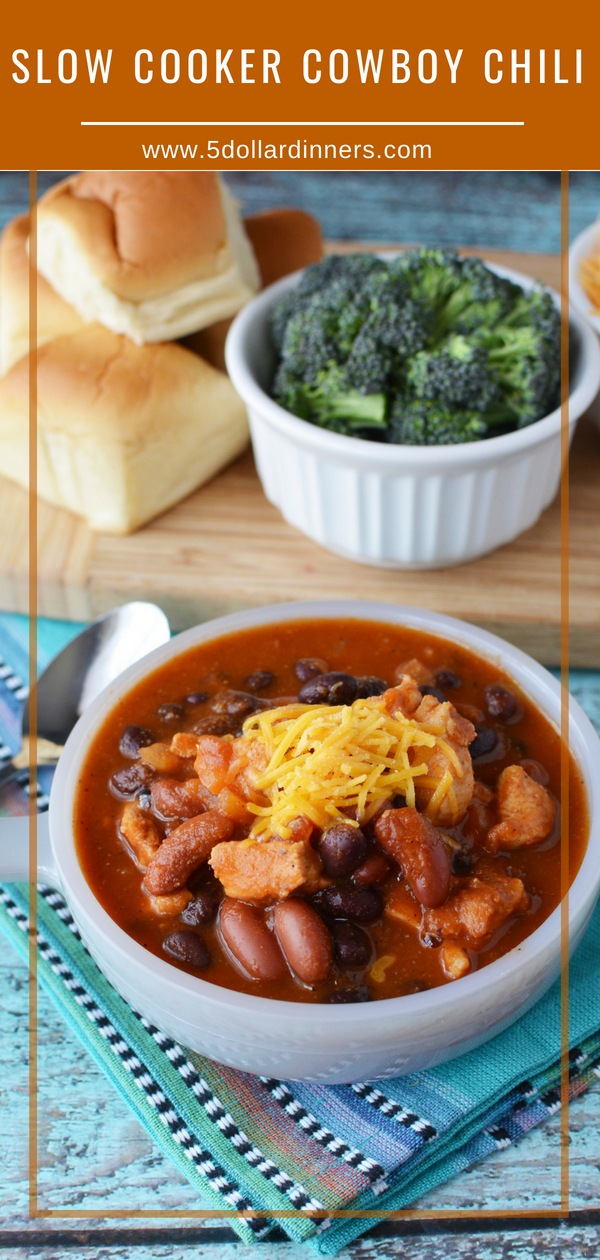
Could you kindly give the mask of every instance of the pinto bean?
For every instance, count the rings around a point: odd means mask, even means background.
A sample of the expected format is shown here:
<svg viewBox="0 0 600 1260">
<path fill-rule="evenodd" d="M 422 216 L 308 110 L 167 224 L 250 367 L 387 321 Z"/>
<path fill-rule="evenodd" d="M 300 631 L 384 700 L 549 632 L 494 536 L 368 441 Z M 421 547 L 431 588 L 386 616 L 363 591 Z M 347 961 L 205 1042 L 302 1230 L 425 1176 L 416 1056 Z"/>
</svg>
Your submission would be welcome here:
<svg viewBox="0 0 600 1260">
<path fill-rule="evenodd" d="M 415 808 L 405 807 L 401 809 L 387 811 L 378 821 L 375 828 L 376 837 L 382 848 L 394 858 L 401 867 L 404 875 L 416 897 L 421 904 L 431 908 L 439 906 L 446 900 L 450 887 L 451 871 L 450 856 L 439 831 L 421 814 Z"/>
<path fill-rule="evenodd" d="M 248 675 L 244 681 L 244 685 L 246 692 L 257 693 L 267 689 L 274 681 L 275 677 L 272 672 L 264 670 L 259 670 Z"/>
<path fill-rule="evenodd" d="M 307 985 L 314 985 L 326 979 L 332 965 L 333 955 L 332 939 L 328 930 L 318 913 L 306 901 L 296 898 L 277 903 L 272 912 L 275 931 L 279 944 L 292 971 Z"/>
<path fill-rule="evenodd" d="M 153 783 L 151 790 L 153 806 L 157 813 L 165 818 L 179 818 L 183 819 L 195 817 L 205 810 L 209 809 L 214 806 L 215 799 L 212 793 L 197 779 L 193 779 L 183 782 L 173 779 L 165 778 Z"/>
<path fill-rule="evenodd" d="M 239 719 L 240 723 L 250 713 L 267 707 L 264 700 L 253 694 L 235 690 L 227 690 L 219 693 L 214 697 L 211 706 L 214 713 L 222 714 Z"/>
<path fill-rule="evenodd" d="M 228 951 L 244 974 L 255 980 L 262 981 L 273 981 L 282 978 L 286 973 L 286 965 L 275 936 L 268 928 L 260 911 L 246 902 L 227 898 L 221 904 L 218 921 L 219 933 Z"/>
<path fill-rule="evenodd" d="M 137 763 L 117 771 L 110 780 L 110 787 L 114 794 L 121 798 L 127 798 L 136 796 L 141 788 L 148 786 L 154 777 L 154 773 L 151 767 L 141 763 Z"/>
<path fill-rule="evenodd" d="M 122 755 L 134 759 L 138 757 L 141 748 L 152 744 L 153 740 L 152 734 L 148 729 L 135 725 L 129 725 L 123 730 L 119 744 L 119 749 Z"/>
<path fill-rule="evenodd" d="M 183 706 L 173 703 L 168 703 L 158 707 L 157 711 L 157 715 L 162 721 L 172 724 L 179 723 L 185 718 L 185 712 Z"/>
<path fill-rule="evenodd" d="M 184 822 L 167 836 L 148 865 L 144 881 L 147 890 L 152 894 L 164 895 L 174 892 L 184 887 L 193 871 L 208 859 L 214 846 L 230 838 L 234 830 L 234 823 L 216 810 L 210 810 Z"/>
<path fill-rule="evenodd" d="M 513 693 L 497 684 L 490 684 L 484 688 L 484 694 L 487 711 L 493 717 L 505 721 L 509 721 L 514 716 L 517 711 L 517 700 Z"/>
<path fill-rule="evenodd" d="M 327 664 L 322 658 L 302 658 L 295 662 L 294 669 L 295 673 L 298 679 L 303 683 L 319 675 L 327 672 Z"/>
</svg>

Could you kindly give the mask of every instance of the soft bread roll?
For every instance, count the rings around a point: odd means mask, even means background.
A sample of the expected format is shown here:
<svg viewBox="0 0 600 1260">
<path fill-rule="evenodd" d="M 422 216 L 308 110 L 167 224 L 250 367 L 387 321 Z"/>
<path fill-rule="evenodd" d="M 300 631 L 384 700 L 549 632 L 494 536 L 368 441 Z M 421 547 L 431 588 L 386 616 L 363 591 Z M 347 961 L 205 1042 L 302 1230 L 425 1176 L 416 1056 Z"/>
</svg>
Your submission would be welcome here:
<svg viewBox="0 0 600 1260">
<path fill-rule="evenodd" d="M 129 339 L 96 326 L 51 341 L 38 350 L 38 489 L 40 496 L 85 518 L 93 529 L 109 533 L 126 534 L 160 513 L 204 483 L 245 448 L 249 435 L 245 408 L 226 375 L 178 345 L 135 346 Z M 25 356 L 0 380 L 0 466 L 2 473 L 25 487 L 28 483 L 28 388 L 29 356 Z"/>
<path fill-rule="evenodd" d="M 253 247 L 261 275 L 262 285 L 266 287 L 286 275 L 322 259 L 323 243 L 320 228 L 316 220 L 305 212 L 294 209 L 277 209 L 263 212 L 244 220 L 245 229 Z M 225 370 L 224 346 L 227 334 L 232 321 L 228 318 L 185 338 L 185 344 L 221 370 Z"/>
<path fill-rule="evenodd" d="M 27 250 L 29 231 L 29 217 L 25 215 L 14 220 L 6 226 L 0 239 L 0 376 L 29 351 L 29 260 Z M 56 337 L 83 329 L 86 325 L 75 310 L 64 301 L 38 273 L 37 282 L 37 345 L 42 345 Z"/>
<path fill-rule="evenodd" d="M 115 332 L 126 334 L 138 344 L 177 338 L 235 314 L 260 288 L 260 277 L 253 251 L 240 220 L 234 200 L 217 174 L 210 172 L 91 172 L 76 174 L 47 191 L 38 204 L 38 269 L 53 287 L 87 322 L 98 321 Z"/>
</svg>

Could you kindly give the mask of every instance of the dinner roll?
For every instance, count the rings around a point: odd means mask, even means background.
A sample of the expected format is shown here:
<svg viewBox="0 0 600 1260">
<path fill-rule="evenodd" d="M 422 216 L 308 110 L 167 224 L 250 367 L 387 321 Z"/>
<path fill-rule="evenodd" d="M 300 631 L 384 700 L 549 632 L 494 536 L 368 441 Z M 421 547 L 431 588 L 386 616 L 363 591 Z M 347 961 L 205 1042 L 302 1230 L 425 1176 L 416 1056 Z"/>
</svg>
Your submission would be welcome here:
<svg viewBox="0 0 600 1260">
<path fill-rule="evenodd" d="M 47 191 L 38 204 L 38 270 L 86 322 L 97 321 L 117 333 L 124 333 L 138 344 L 177 338 L 235 314 L 260 288 L 260 277 L 253 251 L 239 217 L 236 203 L 217 174 L 210 172 L 174 172 L 88 171 L 69 178 Z"/>
<path fill-rule="evenodd" d="M 29 262 L 27 250 L 29 231 L 29 217 L 25 215 L 14 220 L 6 226 L 0 239 L 0 376 L 29 351 Z M 40 346 L 55 337 L 78 331 L 85 327 L 85 323 L 73 308 L 66 303 L 38 272 L 37 285 L 37 339 Z"/>
<path fill-rule="evenodd" d="M 180 345 L 169 344 L 141 346 L 96 325 L 41 345 L 38 354 L 38 492 L 43 498 L 83 516 L 94 530 L 119 534 L 131 532 L 200 486 L 243 450 L 249 438 L 245 408 L 226 376 Z M 0 466 L 2 473 L 25 487 L 28 483 L 28 390 L 29 356 L 24 356 L 0 382 Z"/>
</svg>

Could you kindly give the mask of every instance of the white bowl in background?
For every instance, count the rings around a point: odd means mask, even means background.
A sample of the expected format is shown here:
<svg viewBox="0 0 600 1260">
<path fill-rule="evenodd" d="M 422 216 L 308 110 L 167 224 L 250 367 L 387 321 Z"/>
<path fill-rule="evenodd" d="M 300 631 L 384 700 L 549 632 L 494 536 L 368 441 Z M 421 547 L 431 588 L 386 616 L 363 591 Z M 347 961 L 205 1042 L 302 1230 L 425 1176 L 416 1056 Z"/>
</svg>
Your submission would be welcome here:
<svg viewBox="0 0 600 1260">
<path fill-rule="evenodd" d="M 285 1002 L 224 989 L 182 971 L 148 951 L 125 933 L 100 905 L 81 871 L 75 846 L 73 816 L 75 791 L 90 746 L 113 707 L 145 677 L 189 648 L 253 626 L 275 625 L 299 619 L 349 617 L 420 629 L 458 643 L 503 668 L 558 730 L 561 710 L 561 687 L 545 669 L 512 645 L 463 621 L 410 607 L 359 601 L 325 601 L 284 604 L 239 612 L 186 631 L 129 668 L 88 707 L 68 739 L 53 781 L 49 815 L 39 816 L 39 878 L 62 890 L 90 953 L 106 976 L 133 1008 L 179 1042 L 226 1065 L 263 1075 L 328 1083 L 339 1083 L 406 1074 L 438 1064 L 475 1048 L 502 1031 L 539 999 L 559 974 L 561 957 L 561 910 L 559 906 L 528 938 L 495 962 L 448 985 L 405 996 L 364 1004 L 341 1006 Z M 600 742 L 579 704 L 570 699 L 570 742 L 586 787 L 591 823 L 587 851 L 569 894 L 569 947 L 572 952 L 584 934 L 600 890 Z M 27 818 L 0 819 L 0 879 L 27 879 Z"/>
<path fill-rule="evenodd" d="M 276 358 L 269 331 L 269 316 L 274 303 L 300 281 L 301 271 L 270 285 L 236 316 L 226 341 L 226 363 L 232 382 L 247 406 L 258 472 L 267 498 L 278 507 L 287 521 L 327 549 L 360 562 L 387 567 L 426 569 L 444 567 L 465 562 L 499 547 L 533 525 L 558 492 L 561 466 L 561 409 L 521 430 L 486 440 L 454 446 L 426 447 L 385 444 L 333 433 L 292 415 L 269 396 Z M 588 323 L 573 309 L 569 318 L 579 354 L 571 377 L 569 435 L 571 440 L 578 419 L 589 407 L 600 388 L 600 346 Z M 529 277 L 501 266 L 486 265 L 529 291 L 536 283 Z M 557 307 L 561 298 L 553 293 Z"/>
<path fill-rule="evenodd" d="M 595 253 L 600 255 L 600 219 L 594 223 L 590 225 L 577 236 L 572 243 L 569 250 L 569 295 L 572 306 L 587 319 L 600 335 L 600 313 L 594 314 L 592 310 L 592 304 L 579 278 L 579 267 L 583 261 Z"/>
</svg>

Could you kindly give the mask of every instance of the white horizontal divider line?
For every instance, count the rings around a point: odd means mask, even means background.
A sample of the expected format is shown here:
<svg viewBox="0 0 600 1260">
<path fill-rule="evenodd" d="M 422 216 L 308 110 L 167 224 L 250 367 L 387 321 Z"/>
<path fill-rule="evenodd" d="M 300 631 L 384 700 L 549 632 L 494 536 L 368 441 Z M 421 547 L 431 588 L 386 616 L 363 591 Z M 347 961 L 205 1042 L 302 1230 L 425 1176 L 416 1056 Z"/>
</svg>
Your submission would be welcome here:
<svg viewBox="0 0 600 1260">
<path fill-rule="evenodd" d="M 413 120 L 403 121 L 259 121 L 252 120 L 232 121 L 199 121 L 161 120 L 141 121 L 88 120 L 80 122 L 80 126 L 119 126 L 128 127 L 177 126 L 200 127 L 400 127 L 414 126 L 425 127 L 443 126 L 456 127 L 479 126 L 498 126 L 505 127 L 525 125 L 523 121 L 500 121 L 496 120 L 478 121 L 469 120 L 463 121 L 434 121 L 430 120 L 418 121 Z"/>
</svg>

